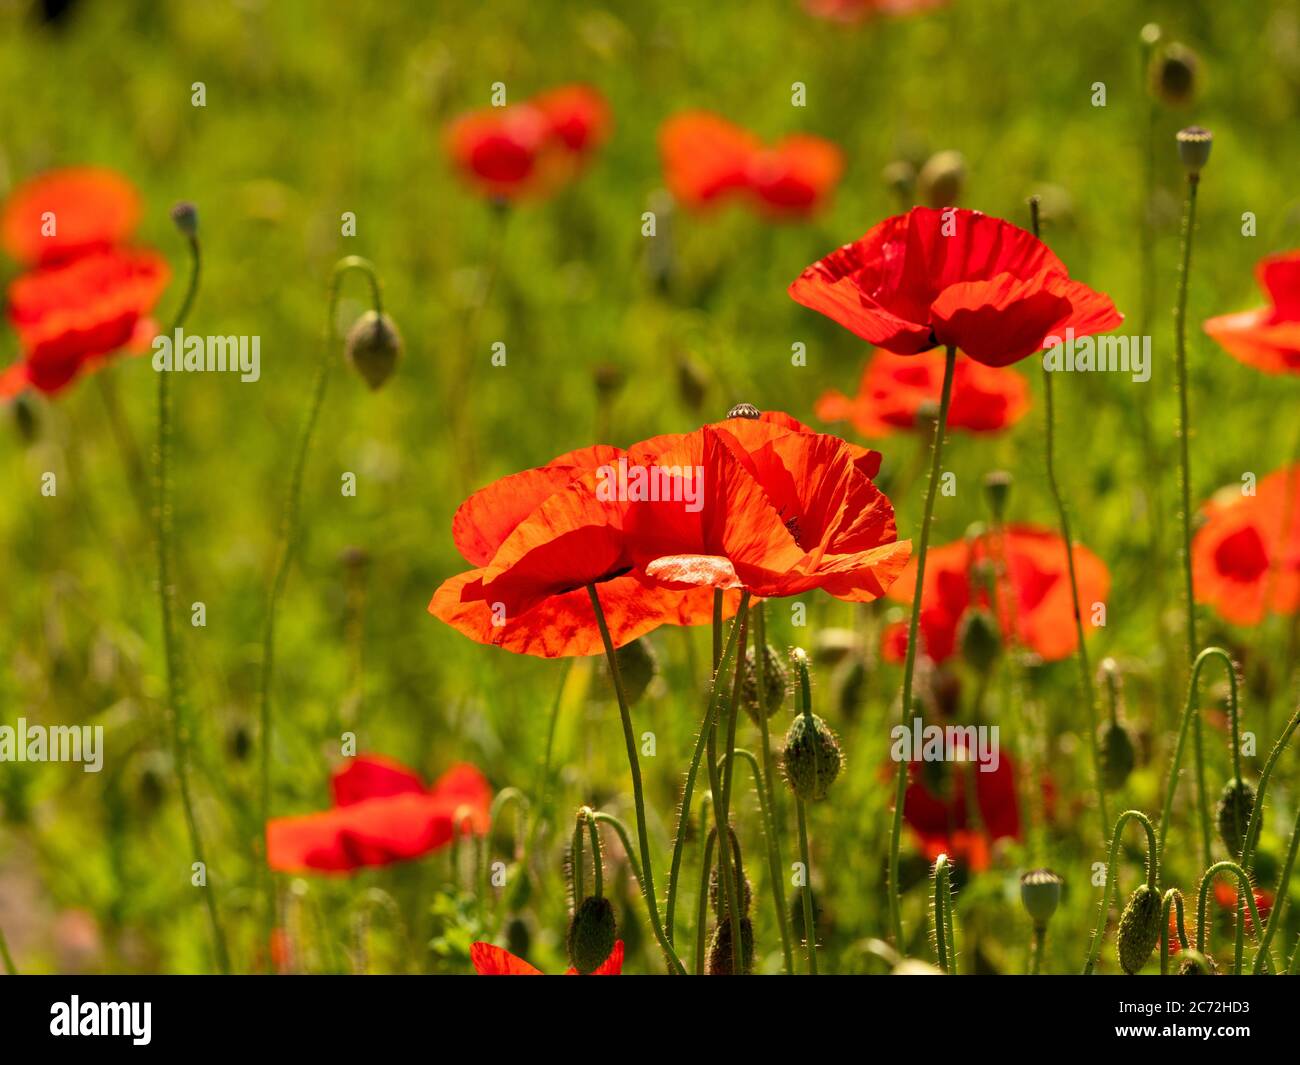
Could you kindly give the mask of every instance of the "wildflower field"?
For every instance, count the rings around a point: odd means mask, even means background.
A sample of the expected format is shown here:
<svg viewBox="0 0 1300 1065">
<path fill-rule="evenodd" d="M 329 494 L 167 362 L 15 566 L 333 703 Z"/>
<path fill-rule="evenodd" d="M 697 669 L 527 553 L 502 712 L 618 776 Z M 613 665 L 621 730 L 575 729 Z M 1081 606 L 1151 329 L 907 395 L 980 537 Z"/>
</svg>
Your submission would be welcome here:
<svg viewBox="0 0 1300 1065">
<path fill-rule="evenodd" d="M 764 0 L 752 3 L 382 2 L 34 3 L 0 3 L 0 558 L 0 961 L 8 973 L 552 974 L 1283 974 L 1300 970 L 1297 652 L 1300 640 L 1300 151 L 1300 5 L 1294 1 L 1032 4 L 1017 0 Z"/>
</svg>

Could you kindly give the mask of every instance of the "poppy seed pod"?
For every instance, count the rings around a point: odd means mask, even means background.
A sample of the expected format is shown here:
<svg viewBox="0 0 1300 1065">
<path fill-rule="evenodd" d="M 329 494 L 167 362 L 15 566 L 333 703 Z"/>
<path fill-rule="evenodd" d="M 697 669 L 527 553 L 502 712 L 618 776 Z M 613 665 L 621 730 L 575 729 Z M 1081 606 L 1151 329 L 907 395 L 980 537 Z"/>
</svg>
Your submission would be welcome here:
<svg viewBox="0 0 1300 1065">
<path fill-rule="evenodd" d="M 708 890 L 710 903 L 714 912 L 720 919 L 724 917 L 727 902 L 725 894 L 722 890 L 717 866 L 711 871 Z M 740 904 L 741 916 L 747 916 L 750 910 L 752 901 L 752 885 L 747 875 L 743 877 Z"/>
<path fill-rule="evenodd" d="M 759 420 L 761 417 L 761 413 L 754 405 L 742 402 L 731 407 L 727 413 L 726 419 L 742 418 L 753 420 Z"/>
<path fill-rule="evenodd" d="M 988 674 L 1001 652 L 1001 635 L 997 622 L 989 611 L 982 609 L 974 609 L 966 612 L 959 626 L 959 638 L 962 655 L 965 661 L 981 674 Z"/>
<path fill-rule="evenodd" d="M 1198 86 L 1199 60 L 1195 52 L 1180 43 L 1171 42 L 1153 55 L 1149 69 L 1150 87 L 1152 94 L 1167 105 L 1177 107 L 1185 106 L 1194 99 Z"/>
<path fill-rule="evenodd" d="M 1256 801 L 1256 794 L 1253 786 L 1239 777 L 1226 783 L 1216 806 L 1216 822 L 1220 836 L 1230 854 L 1237 858 L 1241 855 L 1246 832 Z"/>
<path fill-rule="evenodd" d="M 579 974 L 587 975 L 593 972 L 608 959 L 616 941 L 616 923 L 612 904 L 604 897 L 588 896 L 578 907 L 571 918 L 567 936 L 567 945 L 570 962 Z"/>
<path fill-rule="evenodd" d="M 1001 522 L 1004 517 L 1009 496 L 1013 481 L 1013 477 L 1008 471 L 998 470 L 987 473 L 983 480 L 984 493 L 991 514 L 995 522 Z"/>
<path fill-rule="evenodd" d="M 192 202 L 183 201 L 176 204 L 172 209 L 170 213 L 173 222 L 182 234 L 191 239 L 197 236 L 198 228 L 198 219 L 196 207 Z"/>
<path fill-rule="evenodd" d="M 761 702 L 761 711 L 769 718 L 779 710 L 784 702 L 787 690 L 788 677 L 781 656 L 770 644 L 764 644 L 764 696 Z M 756 657 L 753 647 L 748 647 L 746 653 L 742 675 L 741 704 L 754 722 L 758 723 L 760 710 L 759 683 Z"/>
<path fill-rule="evenodd" d="M 1105 789 L 1113 791 L 1123 786 L 1135 766 L 1136 754 L 1134 743 L 1127 728 L 1118 722 L 1104 725 L 1100 741 L 1101 776 Z"/>
<path fill-rule="evenodd" d="M 1146 884 L 1142 884 L 1133 892 L 1120 917 L 1117 936 L 1117 957 L 1124 972 L 1131 975 L 1137 973 L 1149 959 L 1160 938 L 1162 908 L 1160 895 Z"/>
<path fill-rule="evenodd" d="M 964 188 L 967 170 L 964 156 L 956 150 L 945 150 L 932 155 L 921 168 L 917 180 L 917 185 L 921 200 L 929 207 L 938 208 L 954 206 L 959 202 Z"/>
<path fill-rule="evenodd" d="M 707 964 L 707 975 L 733 975 L 732 934 L 730 920 L 721 920 L 716 927 L 710 942 Z M 741 938 L 741 957 L 742 975 L 748 975 L 752 972 L 754 952 L 754 936 L 752 922 L 748 917 L 742 917 L 739 922 Z"/>
<path fill-rule="evenodd" d="M 1183 166 L 1189 177 L 1197 177 L 1208 161 L 1212 146 L 1212 133 L 1202 127 L 1192 126 L 1179 131 L 1176 135 L 1179 156 Z"/>
<path fill-rule="evenodd" d="M 350 329 L 345 340 L 345 357 L 374 391 L 380 388 L 392 374 L 403 349 L 403 340 L 392 319 L 388 315 L 372 310 L 363 314 Z"/>
<path fill-rule="evenodd" d="M 1060 901 L 1064 880 L 1050 869 L 1038 869 L 1027 872 L 1020 877 L 1020 890 L 1022 902 L 1031 919 L 1036 927 L 1044 927 L 1056 911 Z"/>
<path fill-rule="evenodd" d="M 1197 951 L 1189 950 L 1184 953 L 1176 975 L 1217 975 L 1217 967 L 1212 958 Z"/>
<path fill-rule="evenodd" d="M 637 639 L 616 650 L 620 678 L 629 704 L 635 704 L 642 698 L 657 673 L 657 660 L 647 641 L 643 639 Z"/>
<path fill-rule="evenodd" d="M 831 784 L 841 769 L 842 757 L 838 741 L 832 731 L 818 715 L 800 713 L 795 718 L 786 734 L 783 763 L 786 779 L 796 796 L 807 803 L 825 799 Z"/>
</svg>

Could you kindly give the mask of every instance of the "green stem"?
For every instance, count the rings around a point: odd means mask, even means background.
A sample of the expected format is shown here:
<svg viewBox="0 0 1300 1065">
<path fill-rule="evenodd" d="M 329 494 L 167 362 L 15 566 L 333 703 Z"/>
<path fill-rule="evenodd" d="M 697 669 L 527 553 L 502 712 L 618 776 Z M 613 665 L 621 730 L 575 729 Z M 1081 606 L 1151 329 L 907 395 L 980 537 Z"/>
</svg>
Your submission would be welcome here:
<svg viewBox="0 0 1300 1065">
<path fill-rule="evenodd" d="M 1104 935 L 1111 898 L 1116 894 L 1114 890 L 1116 882 L 1115 869 L 1123 829 L 1130 820 L 1137 820 L 1143 828 L 1147 838 L 1147 854 L 1146 865 L 1147 887 L 1156 892 L 1160 855 L 1153 826 L 1145 814 L 1136 810 L 1127 810 L 1119 815 L 1110 838 L 1109 852 L 1106 875 L 1097 923 L 1084 969 L 1083 976 L 1092 974 Z"/>
<path fill-rule="evenodd" d="M 1169 949 L 1169 921 L 1171 905 L 1175 910 L 1176 927 L 1180 948 L 1186 950 L 1189 945 L 1185 927 L 1184 899 L 1178 888 L 1170 888 L 1165 893 L 1162 904 L 1161 922 L 1160 957 L 1160 972 L 1162 976 L 1168 974 Z"/>
<path fill-rule="evenodd" d="M 1284 908 L 1288 895 L 1290 879 L 1293 871 L 1300 842 L 1300 813 L 1298 813 L 1290 841 L 1286 857 L 1275 895 L 1275 902 L 1268 919 L 1253 966 L 1252 971 L 1257 974 L 1261 972 L 1269 955 L 1269 947 L 1280 923 L 1280 913 Z"/>
<path fill-rule="evenodd" d="M 1042 925 L 1035 925 L 1033 929 L 1033 945 L 1030 972 L 1031 977 L 1040 975 L 1045 943 L 1046 927 Z"/>
<path fill-rule="evenodd" d="M 1265 763 L 1258 783 L 1255 802 L 1247 828 L 1242 855 L 1242 866 L 1251 872 L 1261 829 L 1265 795 L 1275 766 L 1292 735 L 1300 725 L 1300 709 L 1297 709 L 1288 722 Z"/>
<path fill-rule="evenodd" d="M 711 771 L 711 781 L 714 791 L 714 806 L 715 822 L 720 838 L 730 832 L 730 794 L 734 763 L 729 753 L 735 750 L 736 723 L 743 679 L 743 649 L 746 643 L 748 630 L 749 592 L 744 591 L 738 613 L 739 631 L 733 683 L 727 718 L 727 757 L 725 763 L 718 763 L 720 770 Z M 733 883 L 728 861 L 720 861 L 719 865 L 725 897 L 728 901 L 728 918 L 731 928 L 731 945 L 733 957 L 733 974 L 743 974 L 742 945 L 739 906 L 740 885 Z M 716 738 L 710 753 L 711 762 L 716 760 Z"/>
<path fill-rule="evenodd" d="M 775 775 L 774 761 L 771 749 L 769 724 L 764 695 L 760 700 L 759 722 L 763 760 L 763 779 L 759 782 L 760 798 L 766 789 L 765 816 L 767 820 L 766 834 L 772 878 L 772 887 L 782 945 L 786 974 L 794 974 L 793 954 L 784 887 L 779 830 L 779 807 L 774 783 Z M 760 693 L 767 693 L 765 608 L 761 601 L 754 610 L 757 686 Z"/>
<path fill-rule="evenodd" d="M 697 902 L 696 949 L 695 962 L 695 973 L 702 976 L 705 972 L 706 942 L 708 927 L 708 908 L 709 882 L 713 861 L 713 852 L 717 837 L 717 829 L 711 826 L 706 839 L 701 869 L 700 884 Z"/>
<path fill-rule="evenodd" d="M 619 707 L 631 775 L 643 876 L 640 880 L 653 930 L 671 969 L 684 976 L 685 970 L 672 945 L 665 935 L 658 908 L 654 886 L 644 796 L 635 735 L 617 657 L 595 584 L 588 584 L 587 588 L 604 646 Z"/>
<path fill-rule="evenodd" d="M 1245 894 L 1256 935 L 1260 934 L 1261 925 L 1254 897 L 1253 888 L 1246 873 L 1237 863 L 1230 861 L 1221 861 L 1209 867 L 1202 876 L 1198 898 L 1197 921 L 1197 951 L 1206 955 L 1208 890 L 1211 883 L 1216 875 L 1221 872 L 1232 872 L 1237 878 L 1239 896 Z M 1240 948 L 1235 953 L 1233 975 L 1240 975 L 1242 959 Z"/>
<path fill-rule="evenodd" d="M 549 824 L 551 815 L 550 798 L 551 776 L 554 742 L 563 695 L 572 667 L 571 659 L 564 671 L 552 705 L 548 727 L 544 758 L 540 770 L 540 777 L 536 789 L 539 799 L 529 832 L 524 854 L 524 861 L 527 861 L 535 845 L 537 836 L 543 823 Z"/>
<path fill-rule="evenodd" d="M 942 453 L 950 404 L 957 351 L 954 345 L 946 349 L 945 368 L 938 416 L 936 421 L 932 445 L 932 455 L 917 556 L 917 570 L 905 657 L 900 719 L 906 726 L 912 714 L 912 690 L 926 561 L 935 499 L 941 468 Z M 904 949 L 901 910 L 901 887 L 899 879 L 899 856 L 908 766 L 900 763 L 896 777 L 895 801 L 891 826 L 889 864 L 889 908 L 894 945 L 901 953 Z"/>
<path fill-rule="evenodd" d="M 1 927 L 0 930 L 0 962 L 3 962 L 4 968 L 7 975 L 12 976 L 18 976 L 18 971 L 9 950 L 7 942 Z"/>
<path fill-rule="evenodd" d="M 817 975 L 816 948 L 816 932 L 812 900 L 811 869 L 805 810 L 805 802 L 796 796 L 796 806 L 801 858 L 804 868 L 805 881 L 802 892 L 808 969 L 809 975 Z"/>
<path fill-rule="evenodd" d="M 951 910 L 952 902 L 950 872 L 950 865 L 946 854 L 940 854 L 934 863 L 932 873 L 934 881 L 933 898 L 935 944 L 939 968 L 945 973 L 951 973 L 955 970 L 954 943 L 951 938 Z"/>
</svg>

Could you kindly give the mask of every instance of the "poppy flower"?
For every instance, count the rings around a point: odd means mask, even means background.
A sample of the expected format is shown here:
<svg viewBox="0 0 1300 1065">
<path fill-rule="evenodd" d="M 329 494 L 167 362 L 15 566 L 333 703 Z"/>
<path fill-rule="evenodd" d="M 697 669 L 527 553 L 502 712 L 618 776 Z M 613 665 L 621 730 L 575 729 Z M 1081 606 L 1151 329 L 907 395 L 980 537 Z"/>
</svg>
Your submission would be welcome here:
<svg viewBox="0 0 1300 1065">
<path fill-rule="evenodd" d="M 1197 602 L 1209 605 L 1226 621 L 1237 625 L 1257 625 L 1270 612 L 1289 616 L 1300 609 L 1300 466 L 1290 466 L 1262 478 L 1252 496 L 1243 495 L 1237 485 L 1225 488 L 1202 508 L 1207 520 L 1197 531 L 1192 542 L 1193 586 Z M 1290 513 L 1289 529 L 1283 530 Z"/>
<path fill-rule="evenodd" d="M 546 118 L 550 135 L 561 143 L 567 151 L 578 157 L 585 157 L 607 140 L 611 123 L 610 110 L 606 101 L 593 87 L 578 84 L 557 88 L 534 97 L 531 102 Z"/>
<path fill-rule="evenodd" d="M 875 15 L 906 15 L 944 6 L 949 0 L 803 0 L 804 9 L 812 16 L 832 21 L 849 24 L 860 22 Z"/>
<path fill-rule="evenodd" d="M 941 346 L 954 346 L 973 359 L 990 366 L 1006 366 L 1066 337 L 1068 329 L 1076 338 L 1113 329 L 1123 320 L 1109 298 L 1070 278 L 1064 265 L 1039 239 L 1009 223 L 969 209 L 915 207 L 906 214 L 887 219 L 860 238 L 808 267 L 790 286 L 790 295 L 798 302 L 833 319 L 868 342 L 901 355 L 913 355 Z"/>
<path fill-rule="evenodd" d="M 471 962 L 477 974 L 484 976 L 542 976 L 542 972 L 524 960 L 499 947 L 483 942 L 476 942 L 471 945 Z M 624 944 L 622 940 L 616 941 L 608 959 L 589 975 L 604 976 L 621 975 L 624 958 Z M 569 976 L 580 975 L 575 968 L 570 967 L 563 975 Z"/>
<path fill-rule="evenodd" d="M 1205 332 L 1214 339 L 1230 354 L 1242 362 L 1268 373 L 1300 372 L 1300 250 L 1264 258 L 1255 268 L 1258 283 L 1270 300 L 1270 306 L 1211 318 L 1204 323 Z"/>
<path fill-rule="evenodd" d="M 903 816 L 925 856 L 932 861 L 944 852 L 977 872 L 989 868 L 991 846 L 1002 838 L 1021 839 L 1021 823 L 1016 794 L 1014 763 L 1004 751 L 995 769 L 987 773 L 974 763 L 965 761 L 939 762 L 910 761 L 908 767 L 909 779 L 905 793 Z M 967 802 L 971 787 L 966 773 L 973 773 L 978 818 L 971 817 Z M 932 767 L 945 774 L 942 783 L 933 779 Z"/>
<path fill-rule="evenodd" d="M 930 408 L 932 420 L 940 402 L 945 362 L 944 354 L 936 351 L 904 356 L 879 349 L 864 368 L 857 395 L 852 398 L 836 390 L 826 391 L 814 406 L 817 417 L 826 422 L 849 421 L 857 432 L 869 437 L 887 436 L 901 429 L 916 429 L 923 408 Z M 1029 409 L 1029 390 L 1027 380 L 1011 369 L 986 366 L 971 359 L 959 358 L 956 362 L 947 424 L 949 429 L 964 429 L 978 433 L 996 432 L 1015 424 Z"/>
<path fill-rule="evenodd" d="M 1066 658 L 1077 649 L 1077 637 L 1064 541 L 1055 532 L 1027 525 L 1006 526 L 1001 536 L 991 533 L 929 549 L 921 602 L 920 629 L 924 653 L 936 664 L 945 660 L 956 650 L 957 634 L 964 615 L 971 608 L 995 609 L 1004 640 L 1010 639 L 1014 627 L 1016 643 L 1029 647 L 1048 662 Z M 1087 548 L 1076 544 L 1073 553 L 1085 634 L 1092 628 L 1090 604 L 1106 601 L 1111 579 L 1104 563 Z M 992 602 L 986 583 L 978 576 L 977 565 L 988 562 L 1006 571 L 1002 584 L 1014 592 L 1013 603 L 1002 593 Z M 907 626 L 901 622 L 885 630 L 882 653 L 890 660 L 902 661 L 906 652 Z M 894 600 L 910 604 L 915 589 L 916 567 L 912 562 L 887 593 Z"/>
<path fill-rule="evenodd" d="M 48 394 L 59 392 L 83 370 L 124 348 L 147 350 L 157 327 L 149 316 L 169 281 L 170 271 L 164 259 L 150 251 L 113 248 L 88 253 L 55 265 L 40 267 L 16 278 L 9 288 L 8 316 L 18 335 L 24 358 L 0 375 L 0 396 L 11 396 L 29 386 Z"/>
<path fill-rule="evenodd" d="M 7 200 L 0 216 L 0 239 L 9 255 L 26 266 L 47 265 L 68 260 L 91 251 L 104 250 L 127 239 L 137 224 L 142 210 L 138 194 L 127 180 L 111 170 L 90 166 L 49 171 L 20 185 Z"/>
<path fill-rule="evenodd" d="M 492 791 L 482 774 L 473 766 L 460 763 L 446 772 L 427 790 L 418 774 L 383 756 L 363 755 L 352 759 L 332 777 L 333 807 L 325 812 L 272 819 L 266 825 L 267 859 L 271 869 L 282 872 L 352 872 L 363 867 L 378 866 L 414 859 L 449 844 L 458 834 L 487 832 Z"/>
<path fill-rule="evenodd" d="M 1235 913 L 1239 896 L 1235 883 L 1222 879 L 1216 879 L 1214 885 L 1214 896 L 1219 908 Z M 1267 922 L 1274 902 L 1273 893 L 1260 888 L 1253 888 L 1255 905 L 1261 922 Z M 1254 925 L 1249 908 L 1243 900 L 1243 914 L 1247 934 L 1255 934 Z"/>
<path fill-rule="evenodd" d="M 694 209 L 706 208 L 733 197 L 741 198 L 766 215 L 781 218 L 798 218 L 810 215 L 826 204 L 843 171 L 843 155 L 832 142 L 810 135 L 792 135 L 768 147 L 757 136 L 710 112 L 687 112 L 668 119 L 660 133 L 660 144 L 667 184 L 677 200 Z"/>
</svg>

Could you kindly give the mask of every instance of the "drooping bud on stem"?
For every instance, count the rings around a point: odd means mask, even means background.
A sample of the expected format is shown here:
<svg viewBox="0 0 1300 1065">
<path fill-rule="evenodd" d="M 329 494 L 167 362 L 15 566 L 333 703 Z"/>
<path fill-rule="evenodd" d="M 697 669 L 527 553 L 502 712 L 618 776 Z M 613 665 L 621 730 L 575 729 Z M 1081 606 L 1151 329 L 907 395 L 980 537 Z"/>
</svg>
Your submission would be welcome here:
<svg viewBox="0 0 1300 1065">
<path fill-rule="evenodd" d="M 394 322 L 387 314 L 373 310 L 364 313 L 349 330 L 345 342 L 345 357 L 372 390 L 378 390 L 393 373 L 404 348 L 403 340 Z"/>
</svg>

